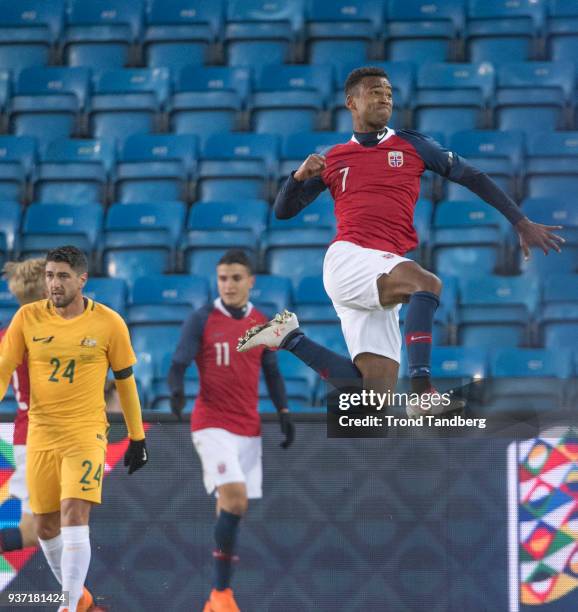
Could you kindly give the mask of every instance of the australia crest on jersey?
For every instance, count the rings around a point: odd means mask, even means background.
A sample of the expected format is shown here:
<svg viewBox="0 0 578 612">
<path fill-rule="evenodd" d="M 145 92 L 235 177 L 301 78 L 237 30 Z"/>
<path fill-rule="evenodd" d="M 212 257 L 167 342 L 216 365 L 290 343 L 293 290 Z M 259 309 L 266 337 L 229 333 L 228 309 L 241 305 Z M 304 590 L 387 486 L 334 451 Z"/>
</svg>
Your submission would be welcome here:
<svg viewBox="0 0 578 612">
<path fill-rule="evenodd" d="M 397 168 L 403 166 L 404 160 L 403 152 L 399 151 L 388 151 L 388 162 L 391 167 Z"/>
</svg>

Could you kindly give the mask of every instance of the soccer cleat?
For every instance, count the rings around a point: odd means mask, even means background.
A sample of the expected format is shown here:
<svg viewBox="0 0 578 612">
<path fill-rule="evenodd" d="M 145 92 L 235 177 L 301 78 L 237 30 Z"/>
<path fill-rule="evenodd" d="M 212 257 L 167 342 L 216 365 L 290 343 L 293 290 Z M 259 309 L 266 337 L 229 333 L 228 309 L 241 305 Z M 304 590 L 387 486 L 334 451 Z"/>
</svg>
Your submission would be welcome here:
<svg viewBox="0 0 578 612">
<path fill-rule="evenodd" d="M 222 591 L 215 589 L 212 590 L 209 598 L 205 605 L 203 612 L 240 612 L 233 595 L 233 591 L 230 587 Z"/>
<path fill-rule="evenodd" d="M 255 347 L 263 345 L 269 348 L 278 348 L 290 332 L 298 328 L 299 324 L 296 315 L 286 310 L 284 310 L 281 314 L 277 314 L 272 320 L 264 324 L 258 325 L 248 330 L 244 336 L 240 338 L 237 347 L 237 352 L 245 352 Z"/>
<path fill-rule="evenodd" d="M 427 391 L 420 395 L 420 402 L 411 402 L 406 405 L 406 413 L 409 418 L 413 418 L 424 415 L 435 415 L 437 416 L 463 410 L 466 405 L 466 401 L 461 398 L 453 396 L 453 391 L 447 391 L 443 395 L 449 395 L 449 405 L 446 400 L 445 404 L 437 402 L 439 404 L 434 406 L 430 401 L 432 395 L 441 395 L 433 386 Z"/>
<path fill-rule="evenodd" d="M 81 597 L 79 601 L 76 608 L 77 612 L 92 612 L 94 609 L 94 602 L 93 597 L 86 587 L 83 587 L 83 592 Z"/>
</svg>

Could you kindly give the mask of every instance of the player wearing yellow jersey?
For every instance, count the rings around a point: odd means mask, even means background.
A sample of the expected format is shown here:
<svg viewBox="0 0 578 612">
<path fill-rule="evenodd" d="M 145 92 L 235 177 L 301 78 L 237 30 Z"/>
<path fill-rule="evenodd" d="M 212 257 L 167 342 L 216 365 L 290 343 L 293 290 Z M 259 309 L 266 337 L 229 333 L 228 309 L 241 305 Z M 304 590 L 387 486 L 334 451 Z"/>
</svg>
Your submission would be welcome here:
<svg viewBox="0 0 578 612">
<path fill-rule="evenodd" d="M 132 368 L 136 361 L 126 324 L 116 312 L 83 296 L 82 290 L 87 280 L 87 262 L 83 253 L 75 247 L 64 246 L 47 253 L 45 272 L 48 298 L 21 307 L 14 316 L 3 340 L 0 358 L 0 401 L 4 395 L 12 372 L 27 354 L 31 385 L 28 440 L 27 475 L 31 509 L 34 513 L 39 540 L 50 567 L 65 592 L 69 592 L 69 607 L 60 607 L 59 612 L 84 612 L 92 607 L 92 597 L 83 587 L 90 561 L 89 518 L 92 505 L 101 501 L 108 424 L 105 412 L 104 387 L 108 367 L 112 368 L 130 439 L 125 461 L 130 474 L 144 465 L 148 460 L 139 400 Z"/>
</svg>

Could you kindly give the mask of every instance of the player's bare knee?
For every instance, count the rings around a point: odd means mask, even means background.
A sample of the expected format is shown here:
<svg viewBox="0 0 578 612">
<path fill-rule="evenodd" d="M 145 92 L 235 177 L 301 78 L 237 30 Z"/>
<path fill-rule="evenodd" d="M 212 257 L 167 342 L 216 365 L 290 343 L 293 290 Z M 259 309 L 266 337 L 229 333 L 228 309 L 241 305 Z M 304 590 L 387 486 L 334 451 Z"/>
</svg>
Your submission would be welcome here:
<svg viewBox="0 0 578 612">
<path fill-rule="evenodd" d="M 36 533 L 38 537 L 43 540 L 47 540 L 52 539 L 56 537 L 60 534 L 60 523 L 53 520 L 42 515 L 37 515 L 35 521 Z"/>
<path fill-rule="evenodd" d="M 247 512 L 248 508 L 248 500 L 246 496 L 236 496 L 228 499 L 226 503 L 221 503 L 221 508 L 227 512 L 241 516 Z"/>
<path fill-rule="evenodd" d="M 423 269 L 423 273 L 417 284 L 416 291 L 426 291 L 432 293 L 436 295 L 441 295 L 442 289 L 442 283 L 441 279 L 434 274 Z"/>
</svg>

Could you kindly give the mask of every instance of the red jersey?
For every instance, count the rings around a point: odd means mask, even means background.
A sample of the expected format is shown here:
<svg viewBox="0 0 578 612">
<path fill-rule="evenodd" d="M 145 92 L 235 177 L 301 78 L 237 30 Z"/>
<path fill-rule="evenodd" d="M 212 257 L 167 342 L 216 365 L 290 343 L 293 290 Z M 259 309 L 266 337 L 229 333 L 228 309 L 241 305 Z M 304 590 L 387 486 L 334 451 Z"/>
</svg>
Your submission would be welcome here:
<svg viewBox="0 0 578 612">
<path fill-rule="evenodd" d="M 267 321 L 267 317 L 249 303 L 244 318 L 234 319 L 217 298 L 214 303 L 200 309 L 184 324 L 181 342 L 175 354 L 176 359 L 186 362 L 186 357 L 182 356 L 198 343 L 194 358 L 198 368 L 200 379 L 200 390 L 191 415 L 191 429 L 195 431 L 212 427 L 225 429 L 235 434 L 247 436 L 260 436 L 261 426 L 258 411 L 258 397 L 259 379 L 264 347 L 260 347 L 244 353 L 237 352 L 236 347 L 239 339 L 249 328 Z"/>
<path fill-rule="evenodd" d="M 18 405 L 14 424 L 13 445 L 26 445 L 28 426 L 28 413 L 30 402 L 30 385 L 27 358 L 21 363 L 12 374 L 11 384 L 13 388 L 16 400 Z M 6 332 L 6 328 L 0 330 L 0 341 Z"/>
<path fill-rule="evenodd" d="M 360 246 L 403 255 L 417 246 L 418 238 L 413 224 L 414 210 L 420 191 L 420 178 L 426 167 L 424 161 L 412 143 L 389 130 L 375 147 L 362 146 L 354 137 L 347 143 L 335 146 L 326 154 L 326 168 L 322 175 L 323 182 L 327 185 L 335 201 L 335 213 L 337 220 L 337 233 L 335 240 L 349 241 Z"/>
</svg>

